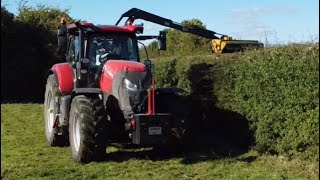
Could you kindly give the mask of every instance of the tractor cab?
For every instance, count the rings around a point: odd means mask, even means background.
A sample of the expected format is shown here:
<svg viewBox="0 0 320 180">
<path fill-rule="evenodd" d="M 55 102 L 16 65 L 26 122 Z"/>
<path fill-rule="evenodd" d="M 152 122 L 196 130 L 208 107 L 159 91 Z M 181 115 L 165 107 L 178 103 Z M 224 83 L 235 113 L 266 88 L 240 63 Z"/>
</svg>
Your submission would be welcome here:
<svg viewBox="0 0 320 180">
<path fill-rule="evenodd" d="M 121 60 L 125 60 L 138 62 L 140 61 L 139 56 L 136 37 L 132 34 L 119 34 L 97 33 L 89 33 L 84 41 L 84 52 L 83 56 L 89 60 L 90 67 L 98 66 L 105 62 L 109 59 Z M 69 38 L 69 44 L 68 48 L 67 61 L 71 62 L 75 66 L 76 63 L 79 57 L 79 51 L 80 47 L 79 42 L 79 35 L 71 35 Z"/>
<path fill-rule="evenodd" d="M 143 33 L 143 25 L 133 25 L 128 22 L 125 26 L 95 25 L 91 23 L 83 23 L 77 22 L 73 24 L 70 24 L 67 28 L 68 36 L 64 36 L 67 40 L 62 42 L 67 42 L 66 59 L 72 66 L 79 80 L 85 79 L 89 82 L 82 82 L 83 86 L 89 86 L 97 82 L 104 64 L 110 59 L 127 61 L 140 62 L 138 42 L 139 40 L 143 40 L 157 38 L 159 43 L 159 50 L 166 50 L 165 36 L 165 32 L 160 32 L 160 36 L 136 36 Z M 147 64 L 150 64 L 150 61 L 146 61 Z M 88 81 L 86 76 L 89 76 Z"/>
<path fill-rule="evenodd" d="M 142 32 L 143 27 L 136 26 L 131 28 L 114 26 L 94 26 L 91 24 L 87 23 L 82 25 L 84 31 L 83 32 L 84 37 L 80 43 L 79 29 L 73 24 L 69 25 L 68 28 L 69 37 L 68 40 L 68 49 L 67 60 L 71 62 L 76 62 L 76 59 L 80 57 L 79 51 L 81 46 L 84 51 L 82 52 L 81 56 L 89 59 L 92 66 L 99 65 L 108 59 L 113 59 L 134 61 L 139 62 L 138 46 L 137 45 L 136 33 Z"/>
</svg>

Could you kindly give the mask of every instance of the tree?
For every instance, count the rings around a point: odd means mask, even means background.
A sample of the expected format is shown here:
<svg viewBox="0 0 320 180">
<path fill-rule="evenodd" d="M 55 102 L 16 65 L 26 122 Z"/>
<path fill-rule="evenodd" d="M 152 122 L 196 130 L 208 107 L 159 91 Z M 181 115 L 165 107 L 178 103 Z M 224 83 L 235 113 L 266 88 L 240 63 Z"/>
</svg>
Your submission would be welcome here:
<svg viewBox="0 0 320 180">
<path fill-rule="evenodd" d="M 16 20 L 26 23 L 34 25 L 38 27 L 42 27 L 52 32 L 55 32 L 57 28 L 60 23 L 60 19 L 61 17 L 65 17 L 66 18 L 68 23 L 73 23 L 75 20 L 68 15 L 69 11 L 68 9 L 61 9 L 57 7 L 50 6 L 41 4 L 38 4 L 36 7 L 28 6 L 26 1 L 21 1 L 19 4 L 19 13 Z"/>
<path fill-rule="evenodd" d="M 190 20 L 185 20 L 181 22 L 182 25 L 190 27 L 196 27 L 206 29 L 206 26 L 200 21 L 202 20 L 196 19 L 195 18 Z"/>
<path fill-rule="evenodd" d="M 9 28 L 13 25 L 14 15 L 12 13 L 8 12 L 6 8 L 3 6 L 1 6 L 1 31 L 2 33 L 6 33 L 8 29 Z"/>
</svg>

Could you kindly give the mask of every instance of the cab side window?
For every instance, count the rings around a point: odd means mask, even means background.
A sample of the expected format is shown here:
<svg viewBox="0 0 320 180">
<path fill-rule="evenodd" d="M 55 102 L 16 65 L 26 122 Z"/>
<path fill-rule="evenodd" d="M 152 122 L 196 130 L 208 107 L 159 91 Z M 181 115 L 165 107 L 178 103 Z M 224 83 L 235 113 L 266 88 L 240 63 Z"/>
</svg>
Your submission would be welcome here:
<svg viewBox="0 0 320 180">
<path fill-rule="evenodd" d="M 77 59 L 78 59 L 79 45 L 79 37 L 77 36 L 73 36 L 72 38 L 71 36 L 70 42 L 68 54 L 68 61 L 72 63 L 70 64 L 75 64 Z"/>
<path fill-rule="evenodd" d="M 130 39 L 128 39 L 127 42 L 128 56 L 128 60 L 132 61 L 136 61 L 137 59 L 136 52 L 134 50 L 136 49 L 132 46 L 134 46 L 133 43 L 134 42 Z"/>
</svg>

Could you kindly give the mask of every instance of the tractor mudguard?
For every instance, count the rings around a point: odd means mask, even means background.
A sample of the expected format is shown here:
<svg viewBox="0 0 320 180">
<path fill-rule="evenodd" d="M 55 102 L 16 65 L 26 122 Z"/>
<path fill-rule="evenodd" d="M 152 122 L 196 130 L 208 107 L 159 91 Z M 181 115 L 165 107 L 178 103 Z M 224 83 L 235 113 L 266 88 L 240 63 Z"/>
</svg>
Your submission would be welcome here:
<svg viewBox="0 0 320 180">
<path fill-rule="evenodd" d="M 57 80 L 58 85 L 60 92 L 64 95 L 69 95 L 71 94 L 74 87 L 73 75 L 73 71 L 71 65 L 68 63 L 58 63 L 60 64 L 56 64 L 49 70 L 49 74 L 54 74 Z"/>
</svg>

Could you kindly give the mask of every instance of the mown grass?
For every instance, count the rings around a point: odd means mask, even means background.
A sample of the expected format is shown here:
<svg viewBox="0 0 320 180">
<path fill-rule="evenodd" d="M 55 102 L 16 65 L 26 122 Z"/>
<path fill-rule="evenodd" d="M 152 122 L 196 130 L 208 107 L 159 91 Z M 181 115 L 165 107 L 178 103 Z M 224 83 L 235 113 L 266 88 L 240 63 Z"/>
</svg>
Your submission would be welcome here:
<svg viewBox="0 0 320 180">
<path fill-rule="evenodd" d="M 43 106 L 40 104 L 1 104 L 1 179 L 319 179 L 318 164 L 314 164 L 297 160 L 289 160 L 283 157 L 260 155 L 253 151 L 234 157 L 222 156 L 216 153 L 213 147 L 206 150 L 176 152 L 167 154 L 157 152 L 150 148 L 131 149 L 111 147 L 108 148 L 108 160 L 101 162 L 95 162 L 87 164 L 80 164 L 74 163 L 71 159 L 69 147 L 60 148 L 48 146 L 45 139 L 43 117 Z"/>
</svg>

